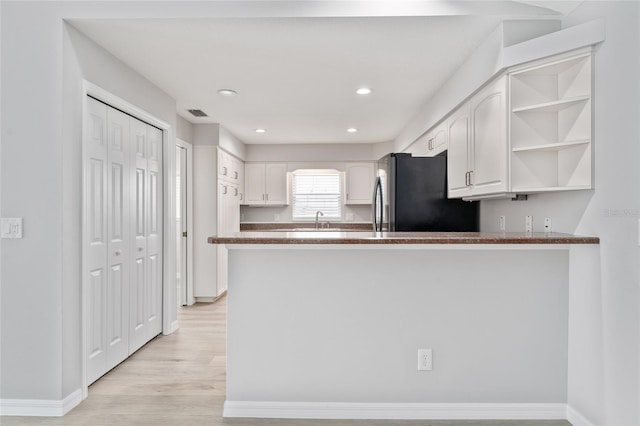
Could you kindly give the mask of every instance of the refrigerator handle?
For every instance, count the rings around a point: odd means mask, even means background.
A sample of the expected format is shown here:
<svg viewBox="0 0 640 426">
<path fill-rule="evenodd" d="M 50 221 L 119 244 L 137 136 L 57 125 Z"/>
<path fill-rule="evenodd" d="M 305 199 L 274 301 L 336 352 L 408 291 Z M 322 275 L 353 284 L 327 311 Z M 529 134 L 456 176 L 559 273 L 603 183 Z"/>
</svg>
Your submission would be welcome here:
<svg viewBox="0 0 640 426">
<path fill-rule="evenodd" d="M 378 231 L 376 211 L 378 197 L 377 199 L 378 190 L 380 189 L 380 193 L 382 198 L 381 183 L 380 177 L 376 177 L 376 181 L 375 181 L 372 199 L 372 219 L 373 231 L 376 232 Z"/>
</svg>

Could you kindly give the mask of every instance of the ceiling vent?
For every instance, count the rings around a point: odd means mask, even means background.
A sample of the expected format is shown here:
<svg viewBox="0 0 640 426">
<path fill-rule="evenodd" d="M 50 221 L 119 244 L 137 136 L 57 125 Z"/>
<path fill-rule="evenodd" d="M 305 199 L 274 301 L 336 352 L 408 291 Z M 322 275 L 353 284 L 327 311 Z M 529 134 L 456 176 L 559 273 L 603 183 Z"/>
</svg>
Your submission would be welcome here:
<svg viewBox="0 0 640 426">
<path fill-rule="evenodd" d="M 195 117 L 208 117 L 208 116 L 204 111 L 197 109 L 189 109 L 188 111 Z"/>
</svg>

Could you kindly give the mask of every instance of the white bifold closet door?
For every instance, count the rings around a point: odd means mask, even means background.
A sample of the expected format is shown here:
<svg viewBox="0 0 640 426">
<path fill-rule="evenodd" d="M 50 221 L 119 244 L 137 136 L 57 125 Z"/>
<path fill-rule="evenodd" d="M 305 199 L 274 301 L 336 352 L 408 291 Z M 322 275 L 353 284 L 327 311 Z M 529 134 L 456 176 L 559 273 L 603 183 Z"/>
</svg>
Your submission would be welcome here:
<svg viewBox="0 0 640 426">
<path fill-rule="evenodd" d="M 161 332 L 162 284 L 162 186 L 161 166 L 162 131 L 92 98 L 88 97 L 88 109 L 85 139 L 85 155 L 86 183 L 85 194 L 86 224 L 85 277 L 87 333 L 87 380 L 91 383 L 122 361 L 147 342 Z"/>
</svg>

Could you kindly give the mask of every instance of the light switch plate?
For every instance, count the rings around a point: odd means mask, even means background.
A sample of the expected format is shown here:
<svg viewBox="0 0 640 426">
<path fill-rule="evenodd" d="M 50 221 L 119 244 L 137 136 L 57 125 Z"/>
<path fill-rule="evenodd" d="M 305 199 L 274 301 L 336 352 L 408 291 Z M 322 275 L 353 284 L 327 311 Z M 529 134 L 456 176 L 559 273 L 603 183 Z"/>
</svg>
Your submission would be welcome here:
<svg viewBox="0 0 640 426">
<path fill-rule="evenodd" d="M 2 238 L 22 238 L 22 218 L 2 218 L 1 220 L 0 227 L 1 231 L 0 236 Z"/>
</svg>

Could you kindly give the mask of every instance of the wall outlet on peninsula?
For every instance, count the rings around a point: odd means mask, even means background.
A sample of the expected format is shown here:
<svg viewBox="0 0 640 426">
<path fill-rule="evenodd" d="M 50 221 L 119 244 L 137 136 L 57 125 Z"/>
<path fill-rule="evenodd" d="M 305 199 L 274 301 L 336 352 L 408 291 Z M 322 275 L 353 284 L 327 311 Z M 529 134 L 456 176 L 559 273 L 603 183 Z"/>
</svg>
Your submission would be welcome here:
<svg viewBox="0 0 640 426">
<path fill-rule="evenodd" d="M 429 371 L 433 370 L 433 353 L 432 349 L 418 349 L 418 371 Z"/>
</svg>

